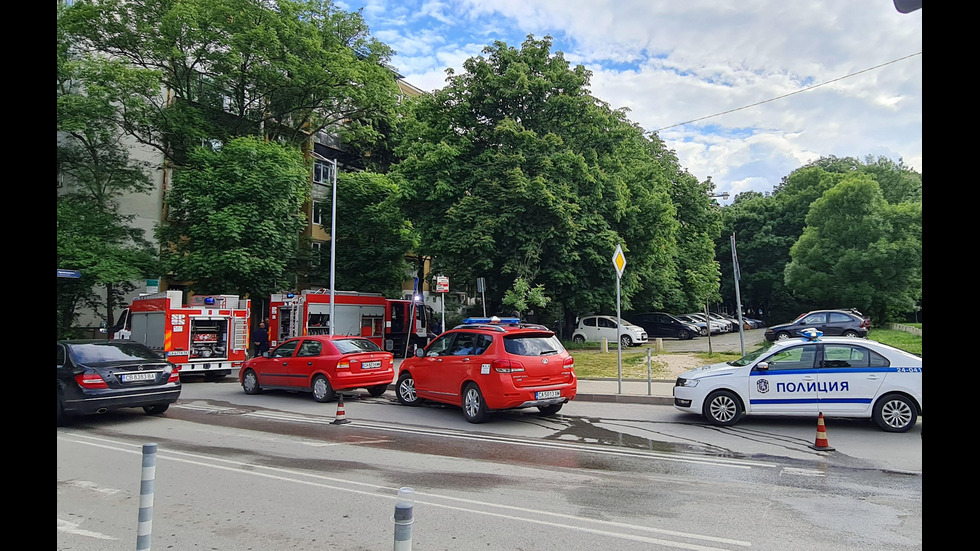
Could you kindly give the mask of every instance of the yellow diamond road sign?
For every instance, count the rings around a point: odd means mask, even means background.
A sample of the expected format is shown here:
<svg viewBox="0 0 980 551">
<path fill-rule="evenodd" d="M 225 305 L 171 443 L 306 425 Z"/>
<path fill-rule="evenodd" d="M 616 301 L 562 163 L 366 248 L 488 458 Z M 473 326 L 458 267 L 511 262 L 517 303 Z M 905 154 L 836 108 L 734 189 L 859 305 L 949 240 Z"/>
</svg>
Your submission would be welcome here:
<svg viewBox="0 0 980 551">
<path fill-rule="evenodd" d="M 626 260 L 624 254 L 620 245 L 617 245 L 615 252 L 612 259 L 616 269 L 619 277 L 621 278 L 626 264 Z"/>
</svg>

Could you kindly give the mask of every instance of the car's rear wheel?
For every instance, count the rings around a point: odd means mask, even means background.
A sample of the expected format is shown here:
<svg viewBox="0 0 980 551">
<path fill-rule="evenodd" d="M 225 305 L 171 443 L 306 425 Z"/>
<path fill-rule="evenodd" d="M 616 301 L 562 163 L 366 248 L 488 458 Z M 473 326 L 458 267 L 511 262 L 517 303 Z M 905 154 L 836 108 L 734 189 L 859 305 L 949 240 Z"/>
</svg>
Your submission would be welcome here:
<svg viewBox="0 0 980 551">
<path fill-rule="evenodd" d="M 257 378 L 257 374 L 252 369 L 248 369 L 243 375 L 242 380 L 242 386 L 245 393 L 249 395 L 261 394 L 262 390 Z"/>
<path fill-rule="evenodd" d="M 630 347 L 633 343 L 631 338 L 627 335 L 622 335 L 620 338 L 620 344 L 621 348 L 625 349 Z"/>
<path fill-rule="evenodd" d="M 708 330 L 704 328 L 699 329 L 700 336 L 707 336 L 708 332 Z"/>
<path fill-rule="evenodd" d="M 574 335 L 572 339 L 574 343 L 584 343 L 585 341 L 585 337 L 581 335 Z"/>
<path fill-rule="evenodd" d="M 553 415 L 559 411 L 562 407 L 564 403 L 558 403 L 545 406 L 539 406 L 538 408 L 540 412 L 543 416 L 548 416 Z"/>
<path fill-rule="evenodd" d="M 848 330 L 843 333 L 843 336 L 848 337 L 857 337 L 858 335 L 855 331 L 851 330 Z"/>
<path fill-rule="evenodd" d="M 399 376 L 396 386 L 396 397 L 401 404 L 408 405 L 416 405 L 421 401 L 416 392 L 414 380 L 410 373 L 404 373 Z"/>
<path fill-rule="evenodd" d="M 388 384 L 382 384 L 374 386 L 367 388 L 368 393 L 373 397 L 377 397 L 383 395 L 387 390 Z"/>
<path fill-rule="evenodd" d="M 315 377 L 312 384 L 312 391 L 314 400 L 321 403 L 330 402 L 336 398 L 336 393 L 325 376 L 321 374 Z"/>
<path fill-rule="evenodd" d="M 688 330 L 684 329 L 680 329 L 677 333 L 677 338 L 680 340 L 686 340 L 691 338 L 691 334 Z"/>
<path fill-rule="evenodd" d="M 789 339 L 791 336 L 788 332 L 782 331 L 776 334 L 776 340 L 779 341 L 783 341 Z"/>
<path fill-rule="evenodd" d="M 918 414 L 917 409 L 913 402 L 905 396 L 898 394 L 888 394 L 879 399 L 876 403 L 873 410 L 873 418 L 880 428 L 888 432 L 905 432 L 909 430 L 915 425 Z"/>
<path fill-rule="evenodd" d="M 488 412 L 482 393 L 479 388 L 475 383 L 470 383 L 464 388 L 463 395 L 462 410 L 466 420 L 471 423 L 481 423 L 487 420 Z"/>
<path fill-rule="evenodd" d="M 156 415 L 161 414 L 168 410 L 170 404 L 161 404 L 159 405 L 147 406 L 143 407 L 146 414 L 152 415 Z"/>
<path fill-rule="evenodd" d="M 705 401 L 703 408 L 703 414 L 712 424 L 722 426 L 729 426 L 735 424 L 744 412 L 740 401 L 736 395 L 732 392 L 723 390 L 710 394 Z"/>
</svg>

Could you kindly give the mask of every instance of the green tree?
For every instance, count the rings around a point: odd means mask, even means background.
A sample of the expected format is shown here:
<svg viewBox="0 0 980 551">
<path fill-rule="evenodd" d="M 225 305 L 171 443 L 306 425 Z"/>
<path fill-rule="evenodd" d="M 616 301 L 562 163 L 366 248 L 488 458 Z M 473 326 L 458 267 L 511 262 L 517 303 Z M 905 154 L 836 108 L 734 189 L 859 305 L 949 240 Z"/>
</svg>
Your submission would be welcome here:
<svg viewBox="0 0 980 551">
<path fill-rule="evenodd" d="M 545 308 L 551 299 L 546 295 L 543 285 L 538 285 L 532 288 L 525 279 L 518 277 L 514 282 L 513 287 L 505 291 L 502 301 L 503 305 L 508 306 L 514 309 L 520 317 L 532 307 Z"/>
<path fill-rule="evenodd" d="M 382 138 L 374 124 L 395 115 L 397 88 L 392 71 L 385 66 L 391 55 L 390 48 L 371 37 L 360 13 L 341 10 L 328 0 L 280 0 L 272 4 L 258 0 L 165 0 L 147 3 L 124 0 L 78 0 L 66 13 L 66 26 L 77 48 L 102 54 L 159 73 L 164 90 L 158 89 L 142 97 L 144 108 L 125 111 L 125 128 L 142 143 L 155 147 L 174 163 L 182 164 L 191 150 L 207 140 L 227 141 L 237 136 L 258 135 L 299 146 L 321 131 L 343 132 L 350 144 L 373 148 Z"/>
<path fill-rule="evenodd" d="M 803 234 L 791 249 L 791 261 L 785 268 L 786 285 L 796 294 L 820 303 L 856 307 L 878 320 L 887 320 L 890 312 L 909 312 L 920 294 L 921 246 L 921 210 L 915 202 L 891 206 L 885 201 L 880 187 L 872 175 L 854 174 L 846 177 L 812 204 Z"/>
<path fill-rule="evenodd" d="M 498 41 L 484 49 L 484 55 L 465 60 L 462 74 L 449 73 L 448 86 L 414 102 L 412 112 L 398 127 L 401 145 L 396 150 L 402 161 L 392 169 L 407 181 L 405 213 L 420 233 L 420 253 L 433 258 L 433 269 L 463 282 L 486 278 L 489 310 L 493 311 L 516 279 L 546 287 L 566 310 L 566 322 L 579 312 L 615 309 L 615 273 L 611 259 L 616 245 L 624 244 L 631 262 L 623 281 L 624 295 L 666 292 L 676 285 L 668 281 L 675 276 L 675 211 L 670 198 L 670 176 L 654 156 L 660 140 L 645 138 L 642 130 L 627 120 L 623 111 L 612 110 L 588 93 L 589 73 L 581 66 L 571 68 L 561 52 L 551 53 L 551 37 L 539 41 L 529 35 L 519 50 Z"/>
<path fill-rule="evenodd" d="M 266 297 L 287 280 L 287 269 L 297 254 L 298 235 L 307 224 L 301 207 L 310 198 L 309 165 L 297 149 L 252 137 L 235 138 L 216 151 L 201 146 L 191 153 L 186 167 L 175 171 L 173 182 L 165 201 L 170 214 L 157 233 L 158 240 L 166 244 L 162 256 L 168 269 L 190 281 L 190 289 L 201 293 L 228 293 L 234 289 L 242 296 Z"/>
<path fill-rule="evenodd" d="M 139 105 L 138 95 L 157 88 L 158 80 L 153 72 L 133 69 L 116 62 L 82 55 L 72 48 L 61 19 L 64 7 L 59 3 L 57 83 L 57 166 L 64 188 L 57 196 L 57 260 L 59 268 L 80 270 L 83 278 L 68 281 L 58 280 L 58 336 L 71 336 L 70 328 L 77 318 L 77 309 L 81 304 L 104 312 L 108 324 L 113 323 L 115 305 L 133 288 L 129 281 L 157 274 L 156 253 L 144 236 L 144 230 L 133 226 L 134 216 L 123 215 L 119 209 L 119 200 L 124 194 L 148 192 L 151 187 L 146 164 L 133 159 L 119 123 L 119 111 Z M 93 286 L 104 287 L 106 300 L 102 302 L 92 291 Z"/>
<path fill-rule="evenodd" d="M 406 260 L 406 252 L 415 250 L 418 243 L 417 236 L 401 213 L 399 206 L 402 196 L 401 188 L 388 176 L 369 172 L 339 173 L 337 180 L 337 201 L 335 283 L 336 289 L 380 292 L 390 297 L 400 297 L 401 287 L 411 266 Z M 308 278 L 329 281 L 330 251 L 324 247 L 317 256 L 314 269 L 308 274 Z M 323 201 L 324 229 L 330 233 L 330 201 Z"/>
</svg>

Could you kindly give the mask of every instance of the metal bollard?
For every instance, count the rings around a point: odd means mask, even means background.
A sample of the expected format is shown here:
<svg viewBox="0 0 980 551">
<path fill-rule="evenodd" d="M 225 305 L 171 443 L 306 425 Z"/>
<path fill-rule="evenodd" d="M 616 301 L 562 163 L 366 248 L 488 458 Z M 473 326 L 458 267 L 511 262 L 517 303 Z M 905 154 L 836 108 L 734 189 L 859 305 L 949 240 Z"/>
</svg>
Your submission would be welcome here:
<svg viewBox="0 0 980 551">
<path fill-rule="evenodd" d="M 412 547 L 412 525 L 414 522 L 413 510 L 414 504 L 414 490 L 409 487 L 403 487 L 398 490 L 398 495 L 395 507 L 394 520 L 395 527 L 394 532 L 394 551 L 410 551 Z"/>
<path fill-rule="evenodd" d="M 140 494 L 136 551 L 148 551 L 151 547 L 152 512 L 154 493 L 157 443 L 149 443 L 142 446 L 142 470 L 140 488 Z"/>
</svg>

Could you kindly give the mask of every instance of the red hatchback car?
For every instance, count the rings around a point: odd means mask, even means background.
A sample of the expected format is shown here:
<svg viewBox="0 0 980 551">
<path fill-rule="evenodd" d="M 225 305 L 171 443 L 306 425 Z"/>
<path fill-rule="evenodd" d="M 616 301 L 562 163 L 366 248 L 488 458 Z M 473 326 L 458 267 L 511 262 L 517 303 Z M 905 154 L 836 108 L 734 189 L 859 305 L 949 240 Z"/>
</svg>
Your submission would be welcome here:
<svg viewBox="0 0 980 551">
<path fill-rule="evenodd" d="M 258 394 L 264 389 L 281 389 L 311 392 L 316 402 L 328 402 L 335 399 L 338 391 L 365 387 L 372 396 L 379 396 L 386 391 L 394 376 L 394 354 L 383 350 L 370 340 L 360 337 L 319 335 L 293 338 L 284 342 L 274 349 L 245 362 L 239 373 L 239 380 L 246 394 Z"/>
<path fill-rule="evenodd" d="M 417 405 L 424 399 L 462 407 L 464 418 L 473 424 L 485 421 L 491 411 L 509 409 L 537 407 L 543 415 L 551 415 L 559 411 L 564 403 L 576 398 L 577 384 L 573 359 L 552 331 L 543 326 L 522 324 L 515 318 L 469 318 L 462 324 L 442 334 L 424 349 L 418 349 L 415 356 L 402 361 L 396 386 L 396 396 L 401 404 Z"/>
</svg>

